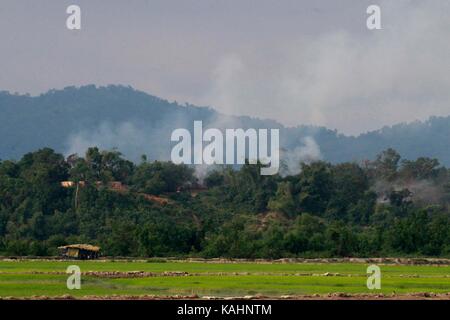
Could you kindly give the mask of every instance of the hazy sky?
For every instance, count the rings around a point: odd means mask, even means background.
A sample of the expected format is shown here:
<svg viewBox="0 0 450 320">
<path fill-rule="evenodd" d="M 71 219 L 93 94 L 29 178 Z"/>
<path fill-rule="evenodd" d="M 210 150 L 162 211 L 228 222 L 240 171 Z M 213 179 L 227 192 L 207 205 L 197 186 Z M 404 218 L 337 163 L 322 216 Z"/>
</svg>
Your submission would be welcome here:
<svg viewBox="0 0 450 320">
<path fill-rule="evenodd" d="M 425 119 L 431 115 L 450 115 L 450 1 L 380 0 L 303 1 L 299 0 L 107 0 L 66 1 L 62 0 L 2 0 L 0 4 L 0 90 L 35 94 L 70 85 L 97 84 L 124 84 L 170 100 L 210 106 L 224 113 L 249 115 L 275 119 L 287 125 L 310 124 L 324 125 L 345 133 L 355 134 L 398 122 Z M 369 31 L 366 27 L 366 9 L 369 4 L 379 4 L 382 10 L 382 30 Z M 80 5 L 82 10 L 82 31 L 66 30 L 66 8 L 71 4 Z"/>
</svg>

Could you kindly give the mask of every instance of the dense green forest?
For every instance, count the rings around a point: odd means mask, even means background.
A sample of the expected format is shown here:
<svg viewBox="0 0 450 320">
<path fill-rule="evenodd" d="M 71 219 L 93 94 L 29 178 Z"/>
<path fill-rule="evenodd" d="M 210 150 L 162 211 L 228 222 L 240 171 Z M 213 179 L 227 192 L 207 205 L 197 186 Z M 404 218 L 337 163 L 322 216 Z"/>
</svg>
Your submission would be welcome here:
<svg viewBox="0 0 450 320">
<path fill-rule="evenodd" d="M 73 155 L 66 159 L 51 149 L 46 148 L 24 155 L 19 161 L 0 161 L 0 255 L 56 255 L 58 246 L 70 243 L 87 243 L 100 245 L 105 256 L 179 256 L 255 258 L 368 256 L 450 256 L 450 171 L 434 159 L 403 160 L 395 150 L 389 149 L 378 155 L 373 161 L 333 164 L 322 162 L 303 163 L 301 173 L 291 176 L 261 176 L 259 165 L 244 165 L 239 169 L 222 166 L 210 171 L 202 182 L 197 180 L 194 167 L 150 160 L 143 156 L 139 164 L 128 161 L 117 151 L 101 151 L 97 148 L 90 148 L 83 157 Z M 73 186 L 62 186 L 61 181 L 73 181 Z M 112 182 L 122 182 L 121 188 L 114 188 Z"/>
</svg>

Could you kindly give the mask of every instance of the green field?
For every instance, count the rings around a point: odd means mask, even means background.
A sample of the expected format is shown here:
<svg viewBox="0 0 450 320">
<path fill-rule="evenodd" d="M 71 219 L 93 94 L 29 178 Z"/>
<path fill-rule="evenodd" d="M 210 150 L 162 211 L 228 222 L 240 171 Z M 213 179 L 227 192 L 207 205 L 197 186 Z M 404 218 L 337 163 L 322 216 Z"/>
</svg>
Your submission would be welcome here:
<svg viewBox="0 0 450 320">
<path fill-rule="evenodd" d="M 262 295 L 274 297 L 286 295 L 302 295 L 340 293 L 402 294 L 421 293 L 450 293 L 450 266 L 407 265 L 380 265 L 382 276 L 381 290 L 369 290 L 366 286 L 366 272 L 367 264 L 357 263 L 225 263 L 181 262 L 159 262 L 67 261 L 2 261 L 0 263 L 0 297 L 27 297 L 40 296 L 55 297 L 66 295 L 77 297 L 87 296 L 138 295 L 172 296 L 177 295 L 217 296 L 221 297 L 230 296 Z M 101 272 L 119 272 L 144 271 L 158 274 L 152 276 L 131 278 L 120 275 L 116 278 L 106 278 L 104 274 L 94 275 L 82 275 L 82 286 L 80 290 L 69 290 L 66 286 L 66 268 L 70 265 L 78 265 L 83 273 L 92 271 Z M 185 276 L 164 275 L 163 272 L 188 272 Z"/>
</svg>

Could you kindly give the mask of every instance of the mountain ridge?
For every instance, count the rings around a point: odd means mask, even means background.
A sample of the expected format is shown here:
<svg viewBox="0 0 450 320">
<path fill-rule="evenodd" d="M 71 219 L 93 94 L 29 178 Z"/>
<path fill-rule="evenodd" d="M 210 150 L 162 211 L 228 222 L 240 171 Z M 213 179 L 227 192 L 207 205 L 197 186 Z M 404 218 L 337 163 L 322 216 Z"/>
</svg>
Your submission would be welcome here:
<svg viewBox="0 0 450 320">
<path fill-rule="evenodd" d="M 194 120 L 202 120 L 205 127 L 232 128 L 280 128 L 280 144 L 283 149 L 289 151 L 295 161 L 302 160 L 301 155 L 325 160 L 333 163 L 371 159 L 381 151 L 390 147 L 398 150 L 405 158 L 412 159 L 422 156 L 437 158 L 443 165 L 450 165 L 450 117 L 431 117 L 425 121 L 418 121 L 387 126 L 355 136 L 343 134 L 325 127 L 306 125 L 287 127 L 273 120 L 244 116 L 224 115 L 211 108 L 173 102 L 136 90 L 129 86 L 116 85 L 104 86 L 87 85 L 79 87 L 72 86 L 59 90 L 53 89 L 39 95 L 14 94 L 4 91 L 0 92 L 0 133 L 3 138 L 0 144 L 0 159 L 18 159 L 25 153 L 44 147 L 50 147 L 61 153 L 80 152 L 84 148 L 95 144 L 102 148 L 112 148 L 116 147 L 132 160 L 138 160 L 141 154 L 148 154 L 151 159 L 167 160 L 171 151 L 170 134 L 175 128 L 191 128 Z M 308 144 L 304 141 L 308 136 L 312 139 L 321 152 L 309 155 Z M 296 152 L 300 155 L 291 154 Z"/>
</svg>

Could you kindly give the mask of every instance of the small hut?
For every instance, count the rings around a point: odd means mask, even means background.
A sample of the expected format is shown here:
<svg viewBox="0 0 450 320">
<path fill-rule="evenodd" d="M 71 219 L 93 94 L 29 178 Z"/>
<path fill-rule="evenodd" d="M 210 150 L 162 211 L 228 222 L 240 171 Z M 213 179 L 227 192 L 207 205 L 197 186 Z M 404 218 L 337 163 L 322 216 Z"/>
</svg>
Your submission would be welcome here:
<svg viewBox="0 0 450 320">
<path fill-rule="evenodd" d="M 62 256 L 66 258 L 75 259 L 85 260 L 96 259 L 99 257 L 100 247 L 86 244 L 71 244 L 73 245 L 69 245 L 58 247 L 60 251 Z"/>
</svg>

